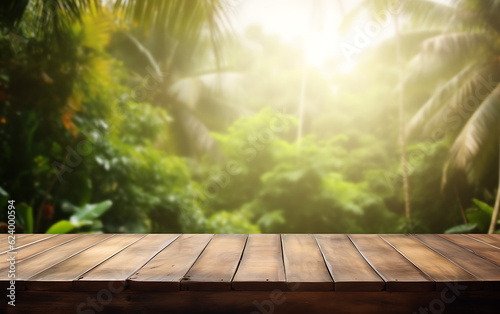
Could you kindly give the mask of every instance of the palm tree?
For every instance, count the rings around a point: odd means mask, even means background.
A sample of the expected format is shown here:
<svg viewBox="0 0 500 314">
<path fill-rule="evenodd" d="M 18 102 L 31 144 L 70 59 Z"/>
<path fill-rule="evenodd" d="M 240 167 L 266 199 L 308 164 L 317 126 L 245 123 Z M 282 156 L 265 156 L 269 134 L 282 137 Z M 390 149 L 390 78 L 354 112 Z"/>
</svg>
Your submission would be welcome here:
<svg viewBox="0 0 500 314">
<path fill-rule="evenodd" d="M 153 74 L 156 86 L 153 91 L 147 90 L 149 98 L 140 97 L 140 101 L 147 100 L 155 105 L 167 108 L 174 119 L 172 126 L 175 129 L 177 152 L 188 155 L 196 155 L 207 152 L 217 155 L 214 141 L 210 135 L 210 124 L 216 125 L 215 118 L 232 112 L 235 117 L 238 108 L 222 100 L 217 93 L 225 81 L 234 83 L 235 73 L 226 71 L 222 76 L 224 44 L 228 42 L 230 6 L 223 0 L 150 0 L 146 1 L 132 0 L 117 0 L 109 2 L 98 0 L 37 0 L 21 1 L 12 0 L 3 2 L 0 6 L 0 20 L 4 21 L 7 27 L 14 28 L 29 7 L 35 24 L 41 35 L 51 32 L 58 34 L 69 28 L 75 20 L 79 20 L 84 14 L 96 12 L 107 6 L 137 27 L 131 26 L 132 31 L 125 34 L 117 45 L 127 45 L 127 55 L 137 60 L 127 63 L 137 79 L 131 82 L 132 87 L 140 87 L 145 76 Z M 201 64 L 196 60 L 205 59 L 214 59 L 213 65 Z M 204 102 L 202 107 L 199 102 L 203 97 Z"/>
<path fill-rule="evenodd" d="M 45 43 L 57 43 L 60 47 L 71 46 L 66 42 L 72 33 L 72 28 L 77 21 L 81 21 L 89 15 L 95 14 L 105 6 L 117 12 L 116 16 L 124 17 L 125 21 L 135 24 L 145 32 L 164 35 L 160 39 L 164 40 L 168 37 L 170 43 L 187 42 L 192 47 L 179 47 L 177 55 L 183 57 L 184 64 L 190 64 L 192 60 L 192 53 L 197 50 L 189 48 L 204 45 L 209 46 L 218 66 L 221 62 L 221 46 L 225 39 L 225 33 L 229 23 L 227 19 L 228 13 L 226 9 L 224 0 L 170 0 L 166 1 L 156 0 L 141 1 L 131 0 L 127 1 L 75 0 L 8 0 L 0 2 L 0 32 L 15 36 L 20 33 L 22 19 L 24 24 L 29 24 L 29 34 L 44 39 L 48 39 Z M 172 69 L 167 62 L 156 64 L 150 52 L 144 49 L 142 53 L 154 61 L 149 63 L 158 77 L 172 76 Z M 187 128 L 196 130 L 201 125 L 190 121 L 197 121 L 184 109 L 184 121 L 188 121 Z M 46 200 L 46 196 L 50 194 L 54 184 L 50 184 L 40 205 L 37 216 L 39 222 Z M 188 75 L 177 77 L 178 86 L 183 80 L 189 81 Z M 201 80 L 210 81 L 210 76 L 205 72 Z M 169 92 L 176 84 L 169 84 Z M 196 132 L 205 136 L 209 132 Z M 75 87 L 69 82 L 68 89 Z M 141 48 L 140 43 L 136 41 L 137 47 Z M 134 37 L 129 34 L 129 38 L 133 41 Z M 170 57 L 174 54 L 164 54 Z M 48 76 L 44 79 L 51 80 Z"/>
<path fill-rule="evenodd" d="M 97 11 L 104 5 L 110 5 L 115 12 L 120 12 L 129 19 L 137 23 L 145 29 L 152 29 L 166 31 L 169 36 L 185 36 L 186 40 L 197 39 L 203 30 L 208 26 L 213 45 L 218 46 L 222 43 L 223 29 L 228 23 L 227 7 L 224 0 L 196 0 L 192 1 L 174 0 L 150 0 L 146 1 L 132 0 L 125 1 L 121 0 L 108 1 L 98 0 L 5 0 L 0 5 L 0 19 L 8 26 L 13 27 L 23 16 L 26 10 L 30 8 L 34 15 L 34 21 L 45 28 L 39 30 L 46 32 L 48 27 L 60 28 L 66 26 L 89 11 Z"/>
<path fill-rule="evenodd" d="M 400 19 L 396 11 L 397 7 L 385 0 L 366 0 L 361 3 L 345 17 L 341 28 L 345 28 L 352 23 L 353 19 L 364 9 L 367 9 L 370 13 L 375 14 L 384 13 L 386 18 L 391 14 L 393 14 L 394 27 L 395 31 L 395 47 L 393 47 L 396 55 L 398 72 L 400 81 L 402 82 L 404 77 L 404 70 L 402 46 L 402 39 L 400 23 Z M 399 131 L 399 146 L 401 153 L 401 162 L 403 185 L 403 189 L 405 204 L 405 215 L 408 225 L 410 222 L 411 217 L 410 194 L 410 189 L 408 173 L 406 146 L 406 137 L 405 133 L 406 129 L 405 112 L 405 84 L 400 84 L 398 88 Z"/>
<path fill-rule="evenodd" d="M 406 122 L 405 115 L 405 92 L 404 90 L 405 84 L 400 84 L 398 92 L 399 124 L 399 144 L 401 152 L 401 160 L 403 179 L 403 187 L 405 203 L 405 214 L 408 221 L 411 219 L 410 194 L 410 188 L 408 175 L 408 171 L 406 147 L 406 143 L 405 126 Z M 396 49 L 398 72 L 400 81 L 402 81 L 404 77 L 402 50 L 401 36 L 400 31 L 399 18 L 396 14 L 394 17 L 394 24 L 396 40 Z"/>
<path fill-rule="evenodd" d="M 219 95 L 222 88 L 226 89 L 235 84 L 238 75 L 224 64 L 224 44 L 229 42 L 230 26 L 228 18 L 230 11 L 224 0 L 194 1 L 171 0 L 170 2 L 158 0 L 149 2 L 139 1 L 115 1 L 114 8 L 130 14 L 131 18 L 140 25 L 140 29 L 135 29 L 134 36 L 130 32 L 121 37 L 131 45 L 127 51 L 129 62 L 125 63 L 141 81 L 147 74 L 145 69 L 153 69 L 157 87 L 148 94 L 148 100 L 154 105 L 166 108 L 173 117 L 171 128 L 175 129 L 173 143 L 178 154 L 197 156 L 208 153 L 215 157 L 220 156 L 210 131 L 218 128 L 226 116 L 234 117 L 239 114 L 239 109 Z M 137 81 L 134 85 L 141 84 Z"/>
<path fill-rule="evenodd" d="M 416 70 L 405 80 L 409 83 L 427 82 L 431 77 L 433 93 L 413 117 L 408 125 L 408 135 L 415 134 L 417 130 L 423 130 L 423 134 L 432 136 L 436 140 L 444 136 L 452 138 L 448 164 L 445 168 L 444 179 L 449 175 L 450 170 L 465 172 L 470 182 L 477 184 L 484 182 L 492 167 L 500 163 L 496 159 L 499 144 L 500 100 L 500 86 L 498 82 L 500 78 L 500 46 L 498 45 L 500 37 L 500 23 L 498 19 L 500 12 L 500 2 L 491 0 L 475 1 L 458 0 L 450 4 L 441 4 L 428 1 L 413 1 L 433 9 L 426 12 L 405 10 L 409 17 L 413 17 L 420 26 L 437 29 L 440 33 L 427 39 L 413 61 L 414 65 L 422 70 Z M 500 204 L 500 176 L 499 174 L 496 199 L 490 226 L 489 233 L 493 233 L 497 222 Z"/>
<path fill-rule="evenodd" d="M 240 75 L 217 58 L 210 46 L 210 40 L 207 34 L 203 34 L 195 41 L 186 41 L 183 37 L 179 38 L 166 37 L 163 32 L 152 31 L 147 37 L 142 30 L 132 28 L 131 31 L 115 33 L 109 49 L 115 57 L 122 60 L 131 73 L 129 83 L 135 92 L 134 98 L 138 101 L 147 101 L 154 105 L 167 109 L 173 120 L 170 126 L 174 130 L 170 134 L 174 135 L 173 141 L 169 145 L 173 144 L 177 153 L 184 155 L 199 156 L 205 153 L 209 153 L 213 156 L 219 156 L 214 139 L 210 136 L 210 131 L 223 129 L 223 122 L 231 121 L 241 113 L 240 108 L 234 105 L 225 97 L 220 96 L 225 90 L 237 90 Z"/>
<path fill-rule="evenodd" d="M 433 91 L 430 96 L 408 123 L 405 132 L 407 137 L 414 136 L 419 131 L 422 136 L 430 137 L 436 141 L 446 136 L 452 139 L 449 158 L 443 172 L 443 180 L 445 184 L 452 171 L 466 173 L 469 181 L 476 184 L 484 183 L 490 169 L 500 162 L 494 157 L 498 155 L 500 107 L 499 66 L 500 49 L 499 45 L 500 23 L 497 17 L 500 12 L 500 2 L 493 0 L 475 1 L 459 0 L 449 3 L 438 2 L 431 0 L 399 1 L 399 15 L 412 25 L 413 32 L 397 33 L 396 40 L 388 40 L 378 55 L 388 52 L 387 48 L 398 46 L 398 42 L 405 42 L 418 49 L 405 49 L 406 58 L 414 57 L 409 66 L 411 70 L 399 85 L 422 93 L 429 90 Z M 350 23 L 363 7 L 368 6 L 372 13 L 382 12 L 387 1 L 381 0 L 368 0 L 363 2 L 346 17 L 346 24 Z M 494 232 L 500 208 L 500 174 L 499 174 L 496 199 L 490 226 L 489 233 Z"/>
</svg>

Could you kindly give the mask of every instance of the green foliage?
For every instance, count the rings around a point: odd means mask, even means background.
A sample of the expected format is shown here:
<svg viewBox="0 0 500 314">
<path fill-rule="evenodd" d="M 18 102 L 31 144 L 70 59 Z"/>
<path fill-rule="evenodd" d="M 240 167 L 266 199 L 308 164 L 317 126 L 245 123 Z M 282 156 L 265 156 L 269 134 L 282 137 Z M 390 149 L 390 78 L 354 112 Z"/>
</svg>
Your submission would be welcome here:
<svg viewBox="0 0 500 314">
<path fill-rule="evenodd" d="M 399 222 L 397 229 L 398 234 L 399 233 L 406 233 L 404 234 L 413 233 L 426 233 L 428 229 L 429 228 L 425 226 L 422 221 L 414 218 L 407 219 L 405 218 L 401 218 Z"/>
<path fill-rule="evenodd" d="M 445 233 L 484 233 L 488 231 L 488 230 L 493 212 L 493 207 L 484 202 L 477 199 L 473 199 L 474 206 L 467 209 L 465 213 L 468 221 L 468 223 L 455 226 L 446 230 Z M 500 219 L 499 221 L 496 223 L 500 223 Z"/>
<path fill-rule="evenodd" d="M 61 220 L 49 227 L 46 233 L 53 234 L 68 233 L 76 229 L 81 230 L 82 227 L 90 227 L 90 231 L 100 231 L 102 224 L 97 218 L 98 218 L 112 206 L 111 201 L 106 201 L 96 204 L 87 204 L 81 207 L 76 206 L 68 203 L 63 204 L 63 209 L 64 211 L 73 213 L 69 220 Z M 24 203 L 22 203 L 16 206 L 17 218 L 18 222 L 26 233 L 33 233 L 34 219 L 32 208 Z"/>
<path fill-rule="evenodd" d="M 58 40 L 64 40 L 65 45 L 53 45 L 50 36 L 42 39 L 32 33 L 29 19 L 23 19 L 17 26 L 24 36 L 21 41 L 12 41 L 12 34 L 2 33 L 0 37 L 1 59 L 10 61 L 0 68 L 0 93 L 0 115 L 3 119 L 0 127 L 2 152 L 1 156 L 0 185 L 8 188 L 11 198 L 26 201 L 28 208 L 36 209 L 32 214 L 21 215 L 32 218 L 18 221 L 26 232 L 38 232 L 48 230 L 54 233 L 82 230 L 114 232 L 195 232 L 205 230 L 205 219 L 198 203 L 200 195 L 196 182 L 192 182 L 185 161 L 158 148 L 159 143 L 169 143 L 168 126 L 170 119 L 165 109 L 154 107 L 147 103 L 137 103 L 132 100 L 130 88 L 124 84 L 127 75 L 122 66 L 105 52 L 106 34 L 111 31 L 106 15 L 86 16 L 59 35 Z M 108 204 L 91 205 L 104 199 L 114 203 L 110 209 Z M 98 29 L 100 40 L 89 40 Z M 5 213 L 1 212 L 0 219 L 4 220 Z M 95 220 L 98 215 L 102 221 Z"/>
<path fill-rule="evenodd" d="M 70 221 L 66 220 L 61 220 L 50 227 L 46 232 L 48 234 L 63 234 L 68 233 L 74 230 L 76 228 L 75 227 Z"/>
<path fill-rule="evenodd" d="M 369 185 L 363 182 L 357 183 L 346 181 L 341 173 L 344 159 L 349 154 L 343 146 L 347 139 L 344 135 L 328 140 L 320 140 L 313 137 L 302 138 L 299 156 L 297 153 L 297 143 L 285 140 L 287 133 L 286 129 L 271 133 L 273 123 L 282 119 L 289 129 L 294 121 L 281 114 L 275 113 L 268 109 L 264 109 L 252 118 L 243 118 L 230 127 L 228 134 L 214 134 L 227 158 L 239 166 L 238 173 L 233 175 L 226 174 L 226 180 L 221 180 L 221 175 L 208 178 L 208 182 L 219 183 L 219 193 L 210 201 L 213 208 L 230 205 L 235 213 L 242 211 L 250 213 L 249 220 L 258 225 L 263 232 L 379 232 L 391 230 L 392 216 L 385 206 L 382 198 L 371 191 Z M 262 134 L 273 134 L 266 137 Z"/>
<path fill-rule="evenodd" d="M 33 211 L 32 207 L 28 205 L 25 203 L 21 203 L 16 205 L 16 219 L 18 223 L 22 228 L 25 233 L 33 233 L 34 227 Z"/>
<path fill-rule="evenodd" d="M 87 204 L 81 207 L 77 207 L 71 204 L 67 203 L 63 204 L 63 210 L 68 211 L 75 212 L 70 218 L 70 222 L 77 228 L 86 225 L 91 225 L 94 220 L 95 220 L 105 213 L 112 205 L 111 201 L 108 200 L 103 202 L 95 204 Z"/>
<path fill-rule="evenodd" d="M 219 211 L 213 214 L 207 221 L 207 232 L 220 233 L 233 233 L 237 234 L 246 233 L 260 233 L 260 230 L 258 226 L 249 222 L 249 214 L 242 211 L 233 212 L 223 211 Z"/>
<path fill-rule="evenodd" d="M 462 224 L 453 227 L 446 230 L 445 231 L 446 234 L 458 234 L 469 233 L 473 231 L 477 228 L 477 225 L 475 224 Z"/>
<path fill-rule="evenodd" d="M 468 209 L 466 212 L 466 215 L 469 222 L 476 225 L 479 230 L 483 232 L 486 232 L 489 226 L 493 212 L 493 207 L 483 202 L 473 198 L 473 201 L 476 206 Z"/>
<path fill-rule="evenodd" d="M 79 207 L 65 202 L 62 206 L 63 210 L 72 214 L 69 220 L 61 220 L 49 227 L 46 233 L 53 234 L 66 233 L 76 230 L 74 229 L 81 230 L 85 227 L 89 227 L 92 232 L 99 231 L 102 227 L 102 223 L 97 219 L 110 208 L 112 204 L 111 201 L 106 201 L 96 204 L 89 204 Z M 34 227 L 34 217 L 32 207 L 27 205 L 26 203 L 21 203 L 16 206 L 16 220 L 17 222 L 25 233 L 33 233 Z"/>
<path fill-rule="evenodd" d="M 498 97 L 489 89 L 472 112 L 450 131 L 445 109 L 466 106 L 468 97 L 490 73 L 496 83 L 498 51 L 495 34 L 484 28 L 498 28 L 490 19 L 462 18 L 459 8 L 488 17 L 488 6 L 475 1 L 463 7 L 462 1 L 449 6 L 425 1 L 410 1 L 401 7 L 409 25 L 429 25 L 433 27 L 402 33 L 404 61 L 420 53 L 418 67 L 405 82 L 408 114 L 416 113 L 408 129 L 426 126 L 407 148 L 411 189 L 412 219 L 402 219 L 404 208 L 398 140 L 399 128 L 394 86 L 400 85 L 394 61 L 394 38 L 370 50 L 355 69 L 346 74 L 342 69 L 343 60 L 332 59 L 321 69 L 304 66 L 301 45 L 287 43 L 257 27 L 249 27 L 232 54 L 223 60 L 224 26 L 228 11 L 223 1 L 170 1 L 167 7 L 160 1 L 112 1 L 109 6 L 100 6 L 101 1 L 56 1 L 57 11 L 46 0 L 6 1 L 0 8 L 0 206 L 10 199 L 17 200 L 17 225 L 25 232 L 65 233 L 70 232 L 203 232 L 226 233 L 295 232 L 325 233 L 450 232 L 484 232 L 488 227 L 493 208 L 475 198 L 491 203 L 496 178 L 489 171 L 498 151 L 494 135 L 498 122 Z M 307 81 L 304 97 L 303 136 L 297 143 L 297 124 L 299 93 L 304 76 Z M 475 186 L 470 187 L 464 173 L 442 170 L 447 160 L 474 178 Z M 447 20 L 458 21 L 459 34 L 442 33 Z M 448 136 L 423 137 L 443 126 Z M 464 212 L 469 223 L 461 224 L 461 207 L 468 208 L 472 198 L 474 206 Z M 442 19 L 446 12 L 457 19 Z M 0 220 L 5 221 L 5 211 L 0 211 Z M 380 1 L 369 2 L 379 9 Z"/>
</svg>

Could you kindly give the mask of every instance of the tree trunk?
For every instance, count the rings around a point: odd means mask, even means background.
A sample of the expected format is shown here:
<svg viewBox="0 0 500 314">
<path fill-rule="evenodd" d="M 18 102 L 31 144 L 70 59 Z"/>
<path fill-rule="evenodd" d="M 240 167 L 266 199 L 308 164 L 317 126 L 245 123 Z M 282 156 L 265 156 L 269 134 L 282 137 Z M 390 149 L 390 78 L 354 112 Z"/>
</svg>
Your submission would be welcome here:
<svg viewBox="0 0 500 314">
<path fill-rule="evenodd" d="M 401 152 L 401 162 L 402 168 L 403 184 L 405 204 L 405 210 L 406 218 L 411 219 L 410 197 L 410 190 L 407 165 L 406 144 L 405 126 L 404 85 L 403 81 L 404 79 L 404 74 L 402 56 L 399 23 L 397 13 L 394 16 L 394 22 L 396 37 L 396 50 L 399 73 L 400 88 L 399 89 L 399 127 L 400 131 L 399 138 L 399 144 Z"/>
<path fill-rule="evenodd" d="M 298 119 L 297 142 L 297 161 L 300 157 L 301 143 L 303 133 L 304 115 L 305 110 L 306 106 L 306 96 L 308 67 L 306 59 L 307 43 L 307 38 L 316 30 L 313 30 L 313 24 L 321 21 L 321 17 L 320 13 L 322 12 L 321 6 L 321 2 L 319 0 L 315 0 L 312 5 L 310 19 L 308 28 L 303 39 L 303 51 L 304 55 L 303 60 L 302 77 L 301 84 L 299 105 L 298 112 Z"/>
<path fill-rule="evenodd" d="M 497 192 L 496 199 L 492 216 L 490 226 L 488 232 L 488 234 L 492 234 L 494 233 L 499 214 L 500 204 L 500 154 L 499 157 L 499 174 Z M 499 155 L 500 153 L 500 140 L 499 142 Z"/>
<path fill-rule="evenodd" d="M 307 82 L 307 68 L 306 61 L 304 60 L 302 75 L 300 94 L 299 107 L 298 114 L 298 118 L 297 141 L 297 158 L 299 158 L 300 154 L 302 134 L 303 134 L 303 125 L 305 106 L 305 97 Z"/>
<path fill-rule="evenodd" d="M 464 224 L 467 224 L 468 222 L 465 212 L 463 208 L 461 200 L 457 189 L 455 185 L 454 188 L 454 190 L 457 201 L 457 203 L 459 207 Z"/>
</svg>

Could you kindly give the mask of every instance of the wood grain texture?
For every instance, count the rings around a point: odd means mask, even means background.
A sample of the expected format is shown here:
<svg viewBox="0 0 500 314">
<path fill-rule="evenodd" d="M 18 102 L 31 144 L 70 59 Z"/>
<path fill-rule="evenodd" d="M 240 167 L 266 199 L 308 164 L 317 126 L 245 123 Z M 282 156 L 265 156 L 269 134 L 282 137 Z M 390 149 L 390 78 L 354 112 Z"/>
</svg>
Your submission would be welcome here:
<svg viewBox="0 0 500 314">
<path fill-rule="evenodd" d="M 484 282 L 484 288 L 488 290 L 500 290 L 500 267 L 487 260 L 480 257 L 456 244 L 436 235 L 426 234 L 424 235 L 415 235 L 416 238 L 437 252 L 468 271 L 476 277 Z"/>
<path fill-rule="evenodd" d="M 92 234 L 44 236 L 27 234 L 17 239 L 25 239 L 24 245 L 16 250 L 16 285 L 18 293 L 27 288 L 31 291 L 68 291 L 91 292 L 95 295 L 104 291 L 110 291 L 114 294 L 126 293 L 146 295 L 153 293 L 177 294 L 181 292 L 192 293 L 192 302 L 201 302 L 197 298 L 207 292 L 231 293 L 235 292 L 251 295 L 273 295 L 286 292 L 301 293 L 320 292 L 328 290 L 330 294 L 367 293 L 381 294 L 385 290 L 402 296 L 406 293 L 413 294 L 445 293 L 447 297 L 454 288 L 474 290 L 480 290 L 485 293 L 500 291 L 500 249 L 495 245 L 496 235 L 396 235 L 287 234 L 235 235 L 188 234 L 114 235 Z M 0 289 L 9 284 L 8 273 L 10 262 L 3 260 L 0 264 Z M 6 296 L 0 295 L 0 301 L 6 301 Z M 12 253 L 5 253 L 3 257 L 9 257 Z"/>
<path fill-rule="evenodd" d="M 482 288 L 482 282 L 467 271 L 431 249 L 410 235 L 382 235 L 381 237 L 384 239 L 422 271 L 424 272 L 436 282 L 436 289 L 439 290 L 445 289 L 449 284 L 457 284 L 466 286 L 468 290 L 478 290 Z"/>
<path fill-rule="evenodd" d="M 377 235 L 350 234 L 349 236 L 359 251 L 383 279 L 386 283 L 386 291 L 430 291 L 435 290 L 435 284 L 433 280 L 417 268 L 385 241 Z"/>
<path fill-rule="evenodd" d="M 0 233 L 0 240 L 1 240 L 4 241 L 2 240 L 9 238 L 7 237 L 11 235 L 10 233 Z M 31 234 L 19 233 L 21 234 L 16 234 L 16 237 L 20 238 L 24 237 L 28 235 L 29 235 Z"/>
<path fill-rule="evenodd" d="M 489 260 L 499 266 L 500 266 L 500 249 L 496 248 L 496 247 L 483 242 L 464 235 L 456 234 L 440 234 L 440 236 L 449 240 L 467 249 L 484 258 Z"/>
<path fill-rule="evenodd" d="M 91 234 L 80 237 L 68 243 L 63 244 L 43 253 L 34 255 L 33 257 L 25 259 L 23 261 L 16 263 L 16 274 L 15 272 L 16 286 L 17 290 L 21 290 L 25 289 L 26 280 L 38 273 L 84 250 L 114 235 L 98 234 Z M 0 289 L 6 286 L 10 280 L 8 276 L 8 268 L 5 267 L 0 270 Z"/>
<path fill-rule="evenodd" d="M 48 234 L 23 234 L 21 235 L 15 235 L 15 249 L 13 250 L 10 249 L 10 245 L 8 241 L 8 239 L 12 239 L 7 236 L 6 236 L 5 240 L 0 243 L 0 254 L 5 254 L 10 251 L 15 251 L 19 249 L 28 245 L 34 244 L 44 240 L 45 239 L 55 236 L 56 235 Z"/>
<path fill-rule="evenodd" d="M 105 240 L 45 270 L 29 278 L 26 285 L 29 290 L 67 290 L 72 289 L 73 281 L 78 279 L 78 277 L 84 274 L 106 260 L 138 240 L 145 235 L 128 234 L 124 235 L 116 235 Z"/>
<path fill-rule="evenodd" d="M 233 279 L 232 288 L 236 290 L 261 290 L 286 289 L 286 281 L 282 255 L 281 238 L 280 234 L 252 234 L 248 236 L 247 243 L 238 269 Z"/>
<path fill-rule="evenodd" d="M 341 234 L 317 234 L 315 236 L 333 280 L 336 291 L 381 291 L 384 287 L 384 282 L 380 276 L 374 271 L 350 240 L 347 235 Z"/>
<path fill-rule="evenodd" d="M 239 264 L 246 241 L 248 236 L 241 234 L 217 234 L 210 242 L 196 262 L 189 271 L 181 282 L 181 290 L 231 290 L 231 281 Z"/>
<path fill-rule="evenodd" d="M 458 291 L 458 296 L 448 292 L 445 296 L 447 302 L 443 301 L 442 291 L 422 292 L 347 292 L 325 291 L 314 292 L 224 291 L 215 292 L 195 291 L 183 291 L 166 293 L 162 291 L 142 292 L 126 290 L 112 295 L 112 299 L 104 303 L 99 302 L 98 295 L 94 292 L 72 292 L 26 291 L 17 293 L 17 306 L 6 308 L 8 314 L 23 313 L 48 313 L 55 314 L 80 313 L 163 313 L 176 314 L 199 313 L 236 314 L 283 314 L 306 313 L 347 313 L 351 314 L 382 313 L 439 313 L 442 305 L 445 313 L 472 314 L 470 313 L 498 314 L 498 293 L 489 291 Z M 105 295 L 101 300 L 107 300 Z"/>
<path fill-rule="evenodd" d="M 52 237 L 43 239 L 42 241 L 38 241 L 35 243 L 18 248 L 15 250 L 16 254 L 16 262 L 20 262 L 25 259 L 30 258 L 38 254 L 40 254 L 46 251 L 73 240 L 82 235 L 74 234 L 63 234 Z M 7 264 L 5 258 L 0 258 L 0 268 L 4 268 Z M 7 253 L 8 256 L 11 253 Z"/>
<path fill-rule="evenodd" d="M 93 269 L 81 276 L 77 280 L 73 282 L 73 286 L 76 290 L 87 291 L 97 291 L 105 289 L 111 285 L 115 287 L 121 286 L 125 286 L 127 278 L 135 273 L 157 254 L 174 241 L 180 234 L 150 234 L 142 238 L 114 256 L 105 261 Z"/>
<path fill-rule="evenodd" d="M 282 247 L 287 286 L 288 290 L 295 291 L 322 291 L 333 290 L 333 281 L 326 266 L 325 261 L 314 236 L 310 234 L 282 234 Z"/>
<path fill-rule="evenodd" d="M 42 271 L 96 244 L 114 235 L 96 234 L 81 237 L 74 240 L 70 243 L 66 243 L 50 250 L 26 259 L 16 264 L 16 280 L 21 281 L 25 280 Z M 0 282 L 8 279 L 6 275 L 6 268 L 2 268 L 0 271 Z"/>
<path fill-rule="evenodd" d="M 213 234 L 184 234 L 179 237 L 147 263 L 147 264 L 129 278 L 129 282 L 131 290 L 162 291 L 176 291 L 180 290 L 180 282 L 200 255 L 212 238 Z"/>
<path fill-rule="evenodd" d="M 481 241 L 494 246 L 498 248 L 500 248 L 500 234 L 469 234 L 465 236 L 468 236 L 472 238 L 477 239 Z"/>
</svg>

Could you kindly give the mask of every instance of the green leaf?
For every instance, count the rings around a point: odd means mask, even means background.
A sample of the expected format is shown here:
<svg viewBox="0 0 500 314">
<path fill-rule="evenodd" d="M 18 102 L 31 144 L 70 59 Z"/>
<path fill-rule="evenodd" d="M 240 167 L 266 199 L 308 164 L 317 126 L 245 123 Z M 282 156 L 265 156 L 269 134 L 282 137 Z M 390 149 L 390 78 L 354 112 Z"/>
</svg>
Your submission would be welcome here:
<svg viewBox="0 0 500 314">
<path fill-rule="evenodd" d="M 473 201 L 476 206 L 472 208 L 466 209 L 466 215 L 468 220 L 470 224 L 474 224 L 477 225 L 478 230 L 484 232 L 488 229 L 493 211 L 492 207 L 485 203 L 474 198 Z"/>
<path fill-rule="evenodd" d="M 487 214 L 491 216 L 493 213 L 493 207 L 477 199 L 473 199 L 474 204 L 482 211 Z"/>
<path fill-rule="evenodd" d="M 481 231 L 485 231 L 487 230 L 490 223 L 491 217 L 491 215 L 489 215 L 475 208 L 471 208 L 466 211 L 466 215 L 468 220 L 470 224 L 474 224 L 477 225 L 478 229 Z"/>
<path fill-rule="evenodd" d="M 0 196 L 7 197 L 8 197 L 8 193 L 1 187 L 0 188 Z"/>
<path fill-rule="evenodd" d="M 22 203 L 16 206 L 16 212 L 18 216 L 18 219 L 23 228 L 25 233 L 33 233 L 34 221 L 33 216 L 33 212 L 32 207 L 24 203 Z"/>
<path fill-rule="evenodd" d="M 49 234 L 62 234 L 67 233 L 73 230 L 75 227 L 70 221 L 66 220 L 62 220 L 54 224 L 48 229 L 46 233 Z"/>
<path fill-rule="evenodd" d="M 448 229 L 444 232 L 447 234 L 468 233 L 471 232 L 478 226 L 475 224 L 461 224 Z"/>
<path fill-rule="evenodd" d="M 109 199 L 100 203 L 94 204 L 87 204 L 81 207 L 77 207 L 75 213 L 70 218 L 71 223 L 76 226 L 80 226 L 86 224 L 98 218 L 108 210 L 112 205 L 112 203 Z"/>
</svg>

